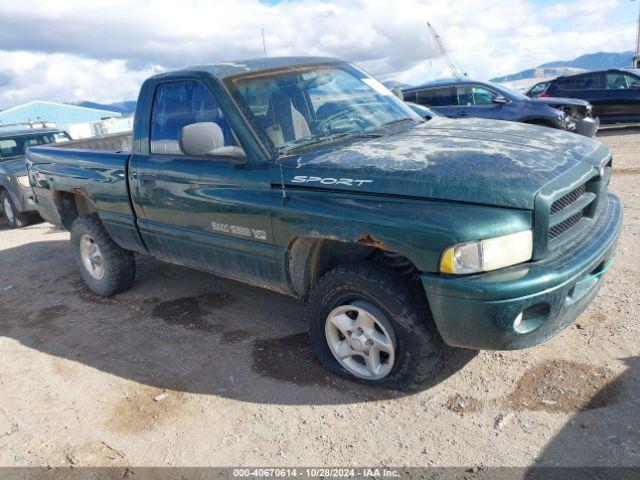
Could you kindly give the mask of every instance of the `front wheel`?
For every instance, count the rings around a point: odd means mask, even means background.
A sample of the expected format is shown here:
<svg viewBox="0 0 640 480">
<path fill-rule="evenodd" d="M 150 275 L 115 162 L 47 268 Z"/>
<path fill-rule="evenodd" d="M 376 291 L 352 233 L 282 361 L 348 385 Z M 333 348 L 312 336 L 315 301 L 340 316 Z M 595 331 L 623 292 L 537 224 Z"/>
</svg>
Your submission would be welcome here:
<svg viewBox="0 0 640 480">
<path fill-rule="evenodd" d="M 133 285 L 135 278 L 135 258 L 133 252 L 121 248 L 113 241 L 102 224 L 97 214 L 92 214 L 79 217 L 73 222 L 71 229 L 71 242 L 78 267 L 85 282 L 90 289 L 99 295 L 108 296 L 127 290 Z"/>
<path fill-rule="evenodd" d="M 18 228 L 26 226 L 29 224 L 29 217 L 25 214 L 18 211 L 13 202 L 9 194 L 4 190 L 0 195 L 0 201 L 2 205 L 2 209 L 6 220 L 10 228 Z"/>
<path fill-rule="evenodd" d="M 339 375 L 359 382 L 397 390 L 416 390 L 439 373 L 444 365 L 444 346 L 431 318 L 426 300 L 415 293 L 408 281 L 395 271 L 363 264 L 339 266 L 323 276 L 314 289 L 307 303 L 307 315 L 314 354 L 327 369 Z"/>
</svg>

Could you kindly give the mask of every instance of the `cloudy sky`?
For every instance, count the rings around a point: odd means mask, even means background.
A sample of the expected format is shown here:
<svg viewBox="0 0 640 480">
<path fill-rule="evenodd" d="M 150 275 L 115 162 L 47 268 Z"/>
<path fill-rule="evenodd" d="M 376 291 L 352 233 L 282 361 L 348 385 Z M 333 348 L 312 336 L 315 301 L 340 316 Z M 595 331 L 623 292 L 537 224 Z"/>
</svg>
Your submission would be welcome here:
<svg viewBox="0 0 640 480">
<path fill-rule="evenodd" d="M 96 2 L 81 0 L 0 0 L 0 109 L 35 99 L 69 102 L 83 100 L 106 102 L 135 99 L 141 81 L 152 73 L 190 65 L 262 56 L 260 28 L 264 28 L 269 55 L 331 55 L 356 62 L 382 80 L 393 79 L 414 83 L 447 75 L 442 60 L 436 58 L 436 52 L 425 26 L 427 20 L 434 25 L 456 60 L 471 76 L 482 79 L 511 73 L 549 61 L 571 59 L 584 53 L 631 50 L 634 46 L 638 1 L 622 0 L 369 0 L 143 0 L 103 0 Z"/>
</svg>

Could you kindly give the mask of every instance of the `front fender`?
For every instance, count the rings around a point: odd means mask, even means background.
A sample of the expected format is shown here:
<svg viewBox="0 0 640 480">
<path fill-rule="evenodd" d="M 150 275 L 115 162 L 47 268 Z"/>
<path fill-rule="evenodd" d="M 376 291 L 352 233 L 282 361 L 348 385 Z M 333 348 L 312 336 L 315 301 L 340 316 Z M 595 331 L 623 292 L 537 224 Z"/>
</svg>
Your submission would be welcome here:
<svg viewBox="0 0 640 480">
<path fill-rule="evenodd" d="M 359 244 L 397 253 L 407 258 L 422 272 L 437 272 L 440 257 L 444 249 L 456 243 L 502 235 L 532 228 L 532 211 L 493 207 L 472 204 L 422 200 L 406 198 L 300 189 L 287 191 L 287 201 L 282 203 L 280 193 L 274 190 L 272 213 L 274 238 L 277 245 L 286 248 L 298 237 L 320 238 Z"/>
</svg>

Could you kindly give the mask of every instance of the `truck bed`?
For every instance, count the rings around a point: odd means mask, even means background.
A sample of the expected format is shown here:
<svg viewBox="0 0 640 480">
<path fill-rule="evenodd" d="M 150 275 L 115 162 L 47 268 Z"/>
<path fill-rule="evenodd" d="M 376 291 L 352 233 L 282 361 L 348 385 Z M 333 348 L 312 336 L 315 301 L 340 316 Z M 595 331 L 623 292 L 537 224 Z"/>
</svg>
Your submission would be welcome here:
<svg viewBox="0 0 640 480">
<path fill-rule="evenodd" d="M 71 140 L 67 142 L 51 145 L 60 148 L 80 149 L 106 151 L 125 152 L 131 152 L 132 132 L 124 132 L 122 133 L 118 133 L 75 140 Z"/>
<path fill-rule="evenodd" d="M 71 195 L 80 193 L 92 202 L 91 207 L 98 212 L 106 228 L 115 238 L 126 237 L 133 234 L 137 242 L 137 231 L 135 225 L 135 216 L 131 205 L 127 175 L 127 166 L 131 151 L 123 151 L 123 147 L 130 147 L 132 136 L 128 133 L 71 141 L 59 144 L 29 148 L 27 155 L 27 165 L 31 184 L 40 212 L 45 219 L 55 225 L 70 228 L 59 214 L 59 207 L 67 191 Z"/>
</svg>

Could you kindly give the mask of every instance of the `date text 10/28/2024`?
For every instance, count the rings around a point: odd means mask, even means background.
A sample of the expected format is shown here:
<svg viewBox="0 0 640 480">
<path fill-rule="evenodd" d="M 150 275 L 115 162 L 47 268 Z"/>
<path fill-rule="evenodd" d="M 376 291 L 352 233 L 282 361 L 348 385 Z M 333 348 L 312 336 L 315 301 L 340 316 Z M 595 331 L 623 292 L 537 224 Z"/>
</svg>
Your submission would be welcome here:
<svg viewBox="0 0 640 480">
<path fill-rule="evenodd" d="M 233 478 L 261 477 L 292 478 L 392 478 L 398 478 L 401 476 L 399 471 L 394 469 L 378 468 L 252 468 L 241 468 L 237 469 L 233 469 Z"/>
</svg>

